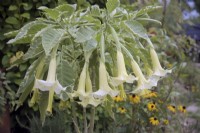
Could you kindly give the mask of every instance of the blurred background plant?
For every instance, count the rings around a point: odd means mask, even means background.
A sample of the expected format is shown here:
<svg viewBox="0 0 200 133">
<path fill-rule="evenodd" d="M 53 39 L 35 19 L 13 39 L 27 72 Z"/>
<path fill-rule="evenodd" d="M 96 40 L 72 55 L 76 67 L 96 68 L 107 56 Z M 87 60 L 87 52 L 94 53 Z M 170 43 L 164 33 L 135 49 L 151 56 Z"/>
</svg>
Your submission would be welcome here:
<svg viewBox="0 0 200 133">
<path fill-rule="evenodd" d="M 151 12 L 150 17 L 161 21 L 163 25 L 142 22 L 148 30 L 149 35 L 151 38 L 158 51 L 161 51 L 159 57 L 164 60 L 163 65 L 174 69 L 174 73 L 160 82 L 158 87 L 153 90 L 160 96 L 149 99 L 141 98 L 141 102 L 136 105 L 130 102 L 113 102 L 114 106 L 113 112 L 104 112 L 102 108 L 98 107 L 96 110 L 95 124 L 96 122 L 95 132 L 106 132 L 104 133 L 118 132 L 120 133 L 129 132 L 136 129 L 142 132 L 147 131 L 157 131 L 172 132 L 179 131 L 192 132 L 199 131 L 200 106 L 199 104 L 200 96 L 200 83 L 198 82 L 200 73 L 199 68 L 199 40 L 194 40 L 195 38 L 187 36 L 185 29 L 183 24 L 195 24 L 199 22 L 199 17 L 193 20 L 183 20 L 182 13 L 183 9 L 190 9 L 186 2 L 187 1 L 176 1 L 172 0 L 168 4 L 165 0 L 161 3 L 158 3 L 157 0 L 140 0 L 136 1 L 122 1 L 123 4 L 132 3 L 132 5 L 122 5 L 129 9 L 139 9 L 147 5 L 153 5 L 158 4 L 163 5 L 163 9 L 156 12 Z M 73 129 L 73 121 L 69 118 L 71 106 L 67 103 L 61 103 L 57 102 L 55 117 L 48 118 L 43 128 L 41 128 L 42 124 L 39 122 L 39 115 L 36 111 L 37 107 L 33 110 L 28 108 L 28 99 L 16 112 L 14 109 L 17 102 L 15 93 L 17 92 L 19 85 L 23 78 L 27 69 L 31 62 L 22 63 L 17 67 L 10 67 L 10 63 L 22 57 L 23 53 L 27 51 L 28 46 L 15 44 L 6 44 L 7 40 L 4 34 L 10 31 L 17 30 L 23 26 L 26 23 L 33 20 L 40 15 L 41 15 L 37 8 L 41 6 L 45 6 L 52 8 L 60 4 L 67 2 L 71 4 L 73 3 L 77 3 L 79 7 L 86 7 L 90 4 L 98 4 L 101 8 L 105 7 L 105 0 L 90 0 L 86 1 L 82 0 L 74 1 L 76 0 L 61 0 L 57 1 L 51 0 L 44 0 L 40 1 L 36 0 L 31 0 L 27 2 L 20 0 L 13 1 L 9 0 L 5 0 L 0 3 L 1 18 L 0 48 L 1 62 L 0 66 L 1 70 L 1 84 L 2 86 L 0 91 L 1 95 L 0 106 L 3 107 L 7 102 L 11 111 L 12 125 L 12 132 L 54 132 L 55 127 L 59 127 L 60 132 L 71 132 Z M 178 109 L 179 104 L 185 106 L 187 111 L 187 115 L 181 115 L 172 113 L 169 115 L 166 109 L 171 104 Z M 159 122 L 163 122 L 158 126 L 143 125 L 150 122 L 148 118 L 152 116 L 159 118 Z M 150 101 L 155 102 L 158 111 L 164 111 L 161 113 L 148 111 L 147 105 Z M 81 122 L 83 118 L 80 109 L 77 109 L 78 116 Z M 139 112 L 137 116 L 131 113 L 134 109 Z M 199 12 L 198 0 L 195 0 L 197 9 Z M 169 119 L 169 124 L 165 125 L 164 120 Z M 174 123 L 179 123 L 179 126 L 173 127 Z M 132 123 L 128 124 L 131 119 Z M 2 113 L 4 108 L 1 108 Z M 165 102 L 164 105 L 160 103 Z M 142 126 L 141 130 L 138 128 Z"/>
</svg>

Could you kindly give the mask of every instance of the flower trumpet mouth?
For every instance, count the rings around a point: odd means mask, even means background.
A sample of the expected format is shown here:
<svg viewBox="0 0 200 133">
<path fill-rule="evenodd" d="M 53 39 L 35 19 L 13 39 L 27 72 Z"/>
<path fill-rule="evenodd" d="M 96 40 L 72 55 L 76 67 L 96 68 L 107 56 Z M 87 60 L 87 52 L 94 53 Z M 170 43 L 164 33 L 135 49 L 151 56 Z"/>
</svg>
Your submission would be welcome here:
<svg viewBox="0 0 200 133">
<path fill-rule="evenodd" d="M 118 75 L 117 77 L 113 77 L 112 80 L 112 82 L 110 82 L 114 85 L 112 86 L 117 86 L 124 83 L 125 82 L 129 83 L 133 83 L 134 80 L 137 80 L 137 78 L 130 74 L 128 76 L 126 69 L 124 59 L 124 57 L 121 51 L 119 50 L 117 50 L 117 61 Z"/>
<path fill-rule="evenodd" d="M 139 66 L 136 61 L 132 60 L 131 63 L 132 69 L 134 73 L 138 79 L 137 81 L 137 85 L 136 89 L 131 92 L 132 93 L 139 93 L 143 91 L 145 89 L 151 89 L 154 85 L 155 84 L 153 80 L 146 80 L 146 79 L 141 70 Z"/>
<path fill-rule="evenodd" d="M 99 90 L 93 93 L 93 96 L 98 98 L 102 98 L 108 94 L 112 97 L 116 96 L 119 92 L 119 91 L 111 89 L 108 83 L 107 78 L 107 73 L 105 65 L 106 64 L 101 61 L 100 62 L 99 71 Z"/>
</svg>

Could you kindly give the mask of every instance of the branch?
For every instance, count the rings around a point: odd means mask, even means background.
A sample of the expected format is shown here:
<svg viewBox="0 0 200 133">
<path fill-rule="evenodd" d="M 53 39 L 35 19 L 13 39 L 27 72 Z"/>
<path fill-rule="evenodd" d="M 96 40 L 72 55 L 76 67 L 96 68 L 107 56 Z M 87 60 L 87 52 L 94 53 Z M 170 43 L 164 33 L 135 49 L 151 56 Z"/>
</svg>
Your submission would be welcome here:
<svg viewBox="0 0 200 133">
<path fill-rule="evenodd" d="M 86 114 L 86 109 L 87 108 L 83 107 L 83 112 L 84 124 L 84 133 L 88 133 L 87 121 Z"/>
<path fill-rule="evenodd" d="M 94 124 L 95 112 L 95 107 L 92 107 L 91 112 L 90 122 L 89 133 L 93 133 L 94 128 Z"/>
<path fill-rule="evenodd" d="M 73 118 L 72 118 L 74 125 L 76 133 L 80 133 L 80 132 L 77 120 L 76 114 L 75 105 L 74 101 L 71 102 L 72 104 L 71 103 L 72 107 L 72 114 Z"/>
</svg>

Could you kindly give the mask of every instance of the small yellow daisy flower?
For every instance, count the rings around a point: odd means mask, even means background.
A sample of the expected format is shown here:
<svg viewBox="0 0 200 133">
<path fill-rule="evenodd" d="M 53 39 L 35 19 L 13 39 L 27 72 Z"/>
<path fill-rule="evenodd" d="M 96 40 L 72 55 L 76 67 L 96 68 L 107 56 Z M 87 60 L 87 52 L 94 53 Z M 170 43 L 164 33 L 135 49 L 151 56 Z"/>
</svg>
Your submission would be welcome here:
<svg viewBox="0 0 200 133">
<path fill-rule="evenodd" d="M 168 68 L 172 68 L 173 65 L 169 63 L 167 65 Z"/>
<path fill-rule="evenodd" d="M 132 103 L 136 103 L 136 104 L 140 102 L 140 97 L 138 95 L 132 94 L 133 95 L 129 95 L 129 99 Z"/>
<path fill-rule="evenodd" d="M 113 96 L 113 100 L 116 102 L 120 102 L 123 101 L 123 98 L 118 95 L 114 97 Z"/>
<path fill-rule="evenodd" d="M 183 113 L 186 113 L 186 107 L 184 106 L 180 106 L 182 105 L 178 106 L 178 110 Z"/>
<path fill-rule="evenodd" d="M 144 98 L 148 98 L 157 97 L 157 92 L 153 91 L 152 91 L 148 93 L 143 96 Z"/>
<path fill-rule="evenodd" d="M 147 107 L 149 111 L 156 111 L 157 110 L 156 105 L 154 102 L 151 102 L 147 104 Z"/>
<path fill-rule="evenodd" d="M 124 112 L 125 114 L 127 110 L 123 107 L 120 107 L 118 108 L 119 112 L 123 114 Z"/>
<path fill-rule="evenodd" d="M 164 119 L 163 122 L 166 126 L 167 125 L 169 124 L 169 121 L 166 119 Z"/>
<path fill-rule="evenodd" d="M 150 117 L 149 120 L 152 125 L 158 125 L 159 124 L 159 120 L 155 117 Z"/>
<path fill-rule="evenodd" d="M 173 112 L 174 114 L 176 111 L 176 107 L 173 105 L 168 105 L 167 107 L 169 111 Z"/>
</svg>

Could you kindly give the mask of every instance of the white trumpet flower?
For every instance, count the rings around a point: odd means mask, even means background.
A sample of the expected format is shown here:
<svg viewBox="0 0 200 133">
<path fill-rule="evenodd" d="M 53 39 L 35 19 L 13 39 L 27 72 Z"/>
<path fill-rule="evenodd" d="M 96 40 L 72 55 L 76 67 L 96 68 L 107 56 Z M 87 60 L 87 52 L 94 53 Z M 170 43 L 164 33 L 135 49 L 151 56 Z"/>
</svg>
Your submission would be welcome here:
<svg viewBox="0 0 200 133">
<path fill-rule="evenodd" d="M 59 94 L 67 88 L 62 87 L 62 86 L 56 79 L 56 58 L 55 56 L 51 58 L 49 66 L 47 78 L 46 80 L 42 80 L 36 79 L 35 81 L 34 88 L 37 88 L 42 91 L 49 91 L 49 97 L 47 109 L 47 112 L 52 113 L 52 104 L 53 100 L 54 92 L 57 94 Z"/>
<path fill-rule="evenodd" d="M 124 59 L 124 57 L 121 51 L 119 50 L 117 50 L 117 61 L 118 75 L 117 77 L 113 77 L 112 80 L 112 82 L 111 82 L 113 86 L 117 86 L 124 83 L 125 82 L 129 83 L 133 83 L 134 80 L 137 80 L 137 78 L 130 74 L 128 76 L 126 69 Z"/>
<path fill-rule="evenodd" d="M 152 47 L 150 50 L 150 53 L 152 61 L 154 73 L 152 74 L 157 76 L 164 77 L 167 73 L 171 73 L 171 70 L 164 70 L 161 65 L 156 52 Z"/>
<path fill-rule="evenodd" d="M 85 88 L 85 92 L 86 96 L 81 98 L 80 100 L 82 101 L 77 103 L 81 104 L 84 108 L 85 107 L 89 104 L 94 106 L 94 107 L 98 106 L 101 102 L 99 99 L 95 99 L 92 95 L 92 91 L 93 93 L 92 88 L 92 84 L 88 70 L 87 70 L 86 74 L 87 72 L 86 79 Z"/>
<path fill-rule="evenodd" d="M 150 50 L 150 54 L 152 62 L 153 68 L 153 72 L 151 76 L 150 75 L 149 80 L 152 80 L 154 82 L 154 86 L 157 86 L 157 82 L 161 79 L 159 78 L 166 76 L 167 73 L 171 73 L 172 70 L 164 70 L 161 65 L 157 54 L 155 50 L 152 48 Z"/>
<path fill-rule="evenodd" d="M 86 82 L 85 84 L 86 80 L 86 74 L 87 68 L 87 64 L 86 61 L 81 72 L 79 79 L 78 87 L 77 91 L 75 91 L 72 95 L 72 97 L 79 97 L 80 100 L 83 99 L 83 98 L 88 96 L 89 94 L 90 93 L 86 93 L 85 88 Z"/>
<path fill-rule="evenodd" d="M 79 100 L 82 101 L 77 103 L 81 104 L 84 108 L 85 107 L 89 104 L 96 107 L 97 106 L 101 103 L 101 101 L 97 99 L 94 98 L 92 94 L 93 93 L 92 88 L 92 84 L 89 74 L 88 67 L 89 63 L 89 59 L 91 55 L 92 52 L 90 52 L 86 54 L 85 59 L 85 63 L 81 72 L 79 80 L 78 87 L 77 91 L 73 92 L 75 93 L 69 94 L 69 96 L 74 97 L 79 97 Z"/>
<path fill-rule="evenodd" d="M 108 83 L 107 77 L 107 73 L 105 65 L 105 62 L 104 64 L 101 60 L 100 62 L 99 71 L 99 90 L 93 93 L 93 96 L 97 98 L 102 98 L 106 96 L 107 94 L 111 96 L 112 97 L 116 96 L 117 94 L 118 96 L 119 91 L 111 89 Z"/>
<path fill-rule="evenodd" d="M 147 89 L 151 89 L 155 84 L 153 80 L 147 80 L 143 74 L 138 64 L 133 59 L 131 62 L 132 69 L 134 73 L 138 79 L 137 81 L 137 85 L 136 89 L 131 92 L 132 93 L 140 93 L 144 90 Z"/>
</svg>

